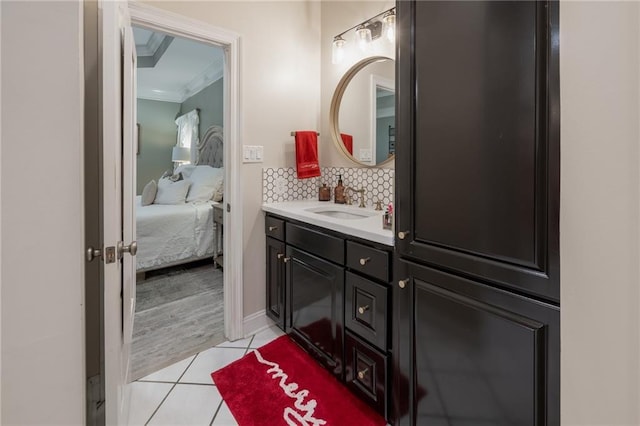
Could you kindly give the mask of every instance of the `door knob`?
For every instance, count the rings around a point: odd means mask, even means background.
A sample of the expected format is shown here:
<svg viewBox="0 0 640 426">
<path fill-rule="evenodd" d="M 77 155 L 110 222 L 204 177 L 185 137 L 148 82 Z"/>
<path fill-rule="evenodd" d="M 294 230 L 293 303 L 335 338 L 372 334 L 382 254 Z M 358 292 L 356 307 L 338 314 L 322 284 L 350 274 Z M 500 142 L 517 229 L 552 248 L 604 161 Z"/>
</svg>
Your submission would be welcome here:
<svg viewBox="0 0 640 426">
<path fill-rule="evenodd" d="M 292 259 L 290 257 L 286 257 L 282 260 L 286 263 L 288 262 Z"/>
<path fill-rule="evenodd" d="M 398 238 L 402 240 L 404 240 L 410 233 L 410 231 L 401 231 L 399 232 L 398 233 Z"/>
<path fill-rule="evenodd" d="M 358 308 L 358 312 L 362 315 L 363 314 L 369 309 L 369 305 L 364 305 L 366 306 L 361 306 Z"/>
<path fill-rule="evenodd" d="M 284 254 L 282 253 L 278 253 L 277 255 L 277 259 L 282 259 L 284 256 Z"/>
<path fill-rule="evenodd" d="M 358 379 L 363 380 L 365 377 L 368 371 L 368 368 L 364 368 L 363 370 L 358 371 L 357 375 L 358 377 Z"/>
<path fill-rule="evenodd" d="M 102 250 L 100 249 L 94 249 L 93 247 L 89 247 L 86 251 L 86 256 L 85 256 L 87 261 L 90 262 L 96 258 L 100 258 L 102 255 Z"/>
<path fill-rule="evenodd" d="M 401 289 L 404 289 L 408 283 L 409 281 L 409 279 L 405 279 L 403 280 L 399 280 L 398 284 Z"/>
<path fill-rule="evenodd" d="M 120 241 L 117 246 L 118 258 L 120 259 L 123 257 L 124 253 L 130 253 L 131 256 L 135 256 L 137 252 L 137 242 L 135 241 L 132 242 L 128 245 L 124 245 L 124 243 Z"/>
<path fill-rule="evenodd" d="M 370 257 L 365 257 L 367 258 L 361 258 L 359 262 L 363 266 L 371 260 Z"/>
<path fill-rule="evenodd" d="M 279 228 L 276 226 L 269 226 L 268 229 L 271 232 L 276 230 Z"/>
</svg>

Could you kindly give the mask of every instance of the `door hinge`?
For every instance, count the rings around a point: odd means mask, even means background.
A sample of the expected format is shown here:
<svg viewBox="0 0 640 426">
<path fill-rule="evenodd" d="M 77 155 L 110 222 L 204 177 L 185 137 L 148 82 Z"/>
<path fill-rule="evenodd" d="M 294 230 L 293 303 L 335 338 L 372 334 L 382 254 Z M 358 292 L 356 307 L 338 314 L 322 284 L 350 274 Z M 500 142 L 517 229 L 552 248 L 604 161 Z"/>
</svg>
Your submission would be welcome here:
<svg viewBox="0 0 640 426">
<path fill-rule="evenodd" d="M 226 209 L 229 214 L 231 211 L 231 207 L 229 203 L 226 204 Z"/>
</svg>

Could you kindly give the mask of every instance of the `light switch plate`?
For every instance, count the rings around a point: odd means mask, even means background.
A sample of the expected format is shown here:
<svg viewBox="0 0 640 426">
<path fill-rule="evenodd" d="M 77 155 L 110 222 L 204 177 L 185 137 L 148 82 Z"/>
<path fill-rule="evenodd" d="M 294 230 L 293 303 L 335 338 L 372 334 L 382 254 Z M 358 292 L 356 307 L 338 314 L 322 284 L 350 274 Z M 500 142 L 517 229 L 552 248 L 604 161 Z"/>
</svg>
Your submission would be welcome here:
<svg viewBox="0 0 640 426">
<path fill-rule="evenodd" d="M 257 146 L 243 145 L 243 163 L 259 163 L 263 162 L 263 154 L 264 146 Z"/>
</svg>

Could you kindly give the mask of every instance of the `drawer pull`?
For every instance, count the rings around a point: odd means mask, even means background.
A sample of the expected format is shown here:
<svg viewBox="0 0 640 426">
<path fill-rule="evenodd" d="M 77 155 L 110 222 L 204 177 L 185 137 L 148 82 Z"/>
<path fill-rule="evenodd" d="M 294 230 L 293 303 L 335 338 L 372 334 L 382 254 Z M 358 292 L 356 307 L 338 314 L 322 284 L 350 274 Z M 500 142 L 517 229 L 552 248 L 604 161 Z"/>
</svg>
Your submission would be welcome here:
<svg viewBox="0 0 640 426">
<path fill-rule="evenodd" d="M 363 314 L 369 309 L 369 305 L 364 305 L 366 306 L 361 306 L 358 308 L 358 312 L 362 315 Z"/>
<path fill-rule="evenodd" d="M 399 287 L 402 289 L 404 289 L 408 283 L 409 281 L 409 279 L 404 279 L 406 280 L 400 280 L 398 283 Z"/>
<path fill-rule="evenodd" d="M 277 259 L 282 259 L 285 255 L 282 253 L 278 253 L 277 255 Z"/>
<path fill-rule="evenodd" d="M 402 240 L 404 240 L 410 233 L 410 231 L 401 231 L 399 232 L 398 233 L 398 238 Z"/>
<path fill-rule="evenodd" d="M 365 378 L 368 371 L 368 368 L 365 368 L 365 369 L 358 371 L 357 376 L 359 380 L 363 380 Z"/>
<path fill-rule="evenodd" d="M 290 257 L 284 257 L 283 260 L 284 263 L 288 263 L 291 259 Z"/>
<path fill-rule="evenodd" d="M 276 226 L 269 226 L 268 229 L 271 232 L 276 230 L 279 228 Z"/>
<path fill-rule="evenodd" d="M 363 266 L 371 260 L 370 256 L 365 258 L 361 258 L 359 262 Z"/>
</svg>

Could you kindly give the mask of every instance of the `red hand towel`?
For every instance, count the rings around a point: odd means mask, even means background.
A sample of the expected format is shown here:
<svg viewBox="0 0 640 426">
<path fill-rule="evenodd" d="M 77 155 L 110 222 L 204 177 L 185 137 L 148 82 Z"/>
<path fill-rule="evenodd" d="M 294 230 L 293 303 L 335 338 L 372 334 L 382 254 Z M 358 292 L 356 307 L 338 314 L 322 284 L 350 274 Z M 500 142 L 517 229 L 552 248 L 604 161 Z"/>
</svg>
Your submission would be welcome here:
<svg viewBox="0 0 640 426">
<path fill-rule="evenodd" d="M 353 136 L 348 134 L 341 133 L 341 137 L 344 145 L 350 154 L 353 155 Z"/>
<path fill-rule="evenodd" d="M 295 135 L 297 175 L 298 179 L 316 177 L 321 175 L 318 159 L 317 140 L 317 135 L 315 131 L 297 131 Z"/>
</svg>

